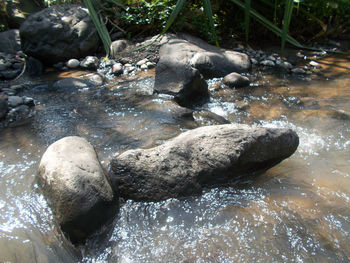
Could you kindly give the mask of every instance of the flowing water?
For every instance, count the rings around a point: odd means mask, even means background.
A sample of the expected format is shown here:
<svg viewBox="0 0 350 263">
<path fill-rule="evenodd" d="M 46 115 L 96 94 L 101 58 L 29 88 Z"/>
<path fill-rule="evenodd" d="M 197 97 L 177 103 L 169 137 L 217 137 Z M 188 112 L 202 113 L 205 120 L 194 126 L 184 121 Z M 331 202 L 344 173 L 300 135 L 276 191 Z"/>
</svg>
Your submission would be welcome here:
<svg viewBox="0 0 350 263">
<path fill-rule="evenodd" d="M 133 77 L 114 79 L 107 86 L 95 88 L 55 90 L 43 80 L 40 85 L 23 93 L 37 100 L 36 115 L 25 124 L 4 129 L 0 133 L 0 262 L 344 262 L 350 262 L 350 57 L 328 57 L 321 60 L 322 74 L 313 74 L 302 77 L 279 73 L 256 73 L 251 76 L 253 83 L 251 87 L 237 90 L 219 87 L 218 80 L 210 80 L 211 101 L 195 111 L 194 119 L 182 116 L 168 97 L 151 95 L 155 72 L 142 73 Z M 215 119 L 202 112 L 212 112 L 224 117 L 233 123 L 259 124 L 270 127 L 290 127 L 297 131 L 300 138 L 300 146 L 294 155 L 258 177 L 245 179 L 237 184 L 203 191 L 203 195 L 154 203 L 125 201 L 114 221 L 101 235 L 91 238 L 84 247 L 73 248 L 59 231 L 43 196 L 38 193 L 35 181 L 35 175 L 41 156 L 48 145 L 65 136 L 76 135 L 85 137 L 96 149 L 104 168 L 110 158 L 127 149 L 155 146 L 185 130 L 215 123 Z"/>
</svg>

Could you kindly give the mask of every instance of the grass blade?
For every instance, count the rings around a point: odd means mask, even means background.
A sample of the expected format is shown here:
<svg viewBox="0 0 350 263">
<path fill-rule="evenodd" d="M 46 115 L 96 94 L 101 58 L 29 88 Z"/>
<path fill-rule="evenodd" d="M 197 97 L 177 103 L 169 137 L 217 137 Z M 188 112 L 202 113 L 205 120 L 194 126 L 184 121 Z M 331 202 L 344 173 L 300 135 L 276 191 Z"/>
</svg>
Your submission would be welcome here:
<svg viewBox="0 0 350 263">
<path fill-rule="evenodd" d="M 213 15 L 210 0 L 203 0 L 203 4 L 204 10 L 208 18 L 211 31 L 213 39 L 214 39 L 216 46 L 220 47 L 218 41 L 214 24 Z M 247 0 L 249 1 L 251 0 Z"/>
<path fill-rule="evenodd" d="M 283 56 L 285 45 L 285 43 L 287 36 L 290 23 L 293 9 L 293 0 L 286 0 L 285 11 L 284 13 L 283 24 L 281 40 L 281 52 Z"/>
<path fill-rule="evenodd" d="M 124 9 L 125 11 L 126 7 L 120 2 L 115 0 L 106 0 L 106 1 L 116 5 Z"/>
<path fill-rule="evenodd" d="M 107 58 L 108 57 L 110 53 L 111 41 L 108 31 L 105 25 L 102 21 L 102 17 L 99 16 L 96 11 L 91 0 L 83 0 L 83 1 L 85 5 L 88 9 L 89 10 L 89 14 L 101 39 L 105 50 Z"/>
<path fill-rule="evenodd" d="M 164 28 L 161 33 L 161 35 L 167 32 L 167 31 L 176 19 L 177 16 L 180 12 L 184 4 L 185 0 L 178 0 L 175 7 L 170 16 Z"/>
<path fill-rule="evenodd" d="M 244 23 L 245 33 L 245 37 L 246 43 L 248 42 L 249 34 L 250 17 L 251 4 L 251 0 L 245 0 L 245 18 Z"/>
</svg>

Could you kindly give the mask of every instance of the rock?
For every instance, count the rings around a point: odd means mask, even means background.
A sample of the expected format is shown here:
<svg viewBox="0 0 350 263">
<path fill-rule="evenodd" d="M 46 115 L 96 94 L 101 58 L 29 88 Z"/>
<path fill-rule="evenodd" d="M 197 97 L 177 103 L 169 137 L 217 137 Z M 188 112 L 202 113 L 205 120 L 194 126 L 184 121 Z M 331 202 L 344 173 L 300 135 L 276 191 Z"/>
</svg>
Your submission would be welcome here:
<svg viewBox="0 0 350 263">
<path fill-rule="evenodd" d="M 143 59 L 137 62 L 136 65 L 136 66 L 140 67 L 150 61 L 146 58 L 144 59 Z"/>
<path fill-rule="evenodd" d="M 304 69 L 300 68 L 293 68 L 291 71 L 296 74 L 306 74 L 306 71 Z"/>
<path fill-rule="evenodd" d="M 259 62 L 254 58 L 252 58 L 250 59 L 252 64 L 255 65 L 257 65 Z"/>
<path fill-rule="evenodd" d="M 12 54 L 16 54 L 16 52 L 20 50 L 20 41 L 19 30 L 15 29 L 11 30 L 5 31 L 4 32 L 0 32 L 0 52 L 2 52 Z"/>
<path fill-rule="evenodd" d="M 21 70 L 17 70 L 18 69 L 14 70 L 5 70 L 0 72 L 0 77 L 2 76 L 3 79 L 8 80 L 16 78 L 19 74 L 20 74 Z"/>
<path fill-rule="evenodd" d="M 123 74 L 123 65 L 121 63 L 117 63 L 113 65 L 111 73 L 118 76 L 119 75 Z"/>
<path fill-rule="evenodd" d="M 0 94 L 0 120 L 4 118 L 5 117 L 8 110 L 8 103 L 6 97 L 7 96 L 1 96 Z"/>
<path fill-rule="evenodd" d="M 275 65 L 275 63 L 273 61 L 269 60 L 264 60 L 260 62 L 260 65 L 271 67 L 274 67 Z"/>
<path fill-rule="evenodd" d="M 94 86 L 94 85 L 91 81 L 87 80 L 70 77 L 62 79 L 61 79 L 57 81 L 53 84 L 53 88 L 55 89 L 62 90 L 68 90 L 72 89 L 72 90 L 76 89 L 87 88 Z"/>
<path fill-rule="evenodd" d="M 27 106 L 31 107 L 35 106 L 35 103 L 33 98 L 27 97 L 23 97 L 23 104 L 27 105 Z"/>
<path fill-rule="evenodd" d="M 238 124 L 228 124 L 224 125 L 207 126 L 188 131 L 161 145 L 150 149 L 139 149 L 126 151 L 112 160 L 110 164 L 110 177 L 113 185 L 118 185 L 120 196 L 129 199 L 147 201 L 159 201 L 164 199 L 191 195 L 201 193 L 203 186 L 212 186 L 229 182 L 243 176 L 254 175 L 265 171 L 293 154 L 298 147 L 299 139 L 296 133 L 289 129 L 278 129 Z"/>
<path fill-rule="evenodd" d="M 155 64 L 154 63 L 149 61 L 149 62 L 146 63 L 148 69 L 154 68 L 155 66 Z"/>
<path fill-rule="evenodd" d="M 141 70 L 145 70 L 149 68 L 148 67 L 146 64 L 142 64 L 140 67 Z"/>
<path fill-rule="evenodd" d="M 184 106 L 188 106 L 192 103 L 204 102 L 208 97 L 208 90 L 204 78 L 218 77 L 222 77 L 232 72 L 244 72 L 250 69 L 250 61 L 248 56 L 244 54 L 232 51 L 223 50 L 208 44 L 199 39 L 185 35 L 185 39 L 175 38 L 169 40 L 162 45 L 159 51 L 160 58 L 156 66 L 155 87 L 155 92 L 170 94 L 178 98 L 178 102 Z M 190 100 L 195 99 L 195 101 Z"/>
<path fill-rule="evenodd" d="M 179 105 L 187 107 L 196 104 L 200 104 L 204 103 L 209 100 L 209 95 L 208 86 L 206 82 L 203 77 L 197 69 L 190 67 L 173 67 L 172 69 L 168 68 L 163 64 L 159 65 L 159 62 L 156 68 L 155 86 L 153 90 L 157 93 L 162 93 L 172 95 L 177 103 L 179 103 Z"/>
<path fill-rule="evenodd" d="M 224 85 L 234 88 L 238 88 L 242 87 L 249 86 L 250 82 L 249 78 L 238 73 L 233 72 L 233 73 L 230 74 L 224 77 L 223 82 Z"/>
<path fill-rule="evenodd" d="M 65 61 L 73 57 L 80 58 L 89 54 L 94 53 L 98 45 L 99 39 L 95 28 L 86 9 L 76 5 L 55 5 L 50 7 L 29 16 L 21 26 L 20 31 L 22 49 L 25 54 L 32 56 L 42 61 L 43 63 L 51 65 L 61 61 Z"/>
<path fill-rule="evenodd" d="M 291 70 L 293 67 L 291 63 L 287 61 L 285 61 L 281 63 L 280 62 L 279 66 L 284 69 L 287 70 Z"/>
<path fill-rule="evenodd" d="M 228 124 L 230 123 L 228 120 L 221 116 L 210 111 L 206 110 L 200 110 L 202 111 L 197 111 L 194 113 L 193 114 L 194 119 L 202 126 L 205 125 L 213 125 Z"/>
<path fill-rule="evenodd" d="M 309 65 L 310 63 L 310 67 L 311 66 L 318 69 L 321 68 L 321 65 L 318 63 L 314 61 L 310 61 Z"/>
<path fill-rule="evenodd" d="M 44 154 L 41 160 L 37 176 L 39 187 L 48 201 L 57 222 L 60 226 L 63 232 L 67 233 L 73 243 L 79 243 L 85 239 L 104 224 L 110 220 L 116 215 L 118 208 L 118 201 L 101 167 L 93 147 L 84 139 L 80 137 L 73 136 L 66 137 L 50 145 Z"/>
<path fill-rule="evenodd" d="M 99 65 L 99 61 L 97 57 L 93 56 L 88 56 L 82 61 L 81 61 L 80 65 L 82 68 L 93 69 L 97 69 Z"/>
<path fill-rule="evenodd" d="M 89 75 L 89 79 L 95 86 L 99 86 L 104 84 L 106 79 L 104 75 L 100 73 L 93 73 L 90 77 Z"/>
<path fill-rule="evenodd" d="M 24 120 L 28 120 L 31 116 L 32 118 L 32 112 L 29 106 L 25 105 L 20 105 L 10 110 L 7 115 L 7 118 L 9 122 L 20 122 Z M 19 125 L 18 123 L 17 125 Z"/>
<path fill-rule="evenodd" d="M 8 99 L 8 106 L 13 108 L 18 106 L 22 104 L 23 104 L 23 98 L 18 96 L 9 96 Z"/>
<path fill-rule="evenodd" d="M 80 61 L 77 59 L 71 59 L 69 60 L 68 60 L 66 64 L 68 68 L 74 69 L 79 67 L 80 65 Z"/>
<path fill-rule="evenodd" d="M 127 47 L 129 43 L 127 40 L 115 40 L 117 41 L 113 41 L 111 45 L 111 57 L 115 58 L 118 57 L 119 53 L 127 48 Z"/>
</svg>

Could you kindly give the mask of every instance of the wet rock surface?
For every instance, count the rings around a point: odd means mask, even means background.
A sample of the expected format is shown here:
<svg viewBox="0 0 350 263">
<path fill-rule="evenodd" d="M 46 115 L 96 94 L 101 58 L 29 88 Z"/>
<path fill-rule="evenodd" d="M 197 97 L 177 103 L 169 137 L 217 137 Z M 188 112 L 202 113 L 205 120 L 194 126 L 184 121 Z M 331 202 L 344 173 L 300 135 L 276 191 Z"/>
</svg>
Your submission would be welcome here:
<svg viewBox="0 0 350 263">
<path fill-rule="evenodd" d="M 65 233 L 67 233 L 73 243 L 77 243 L 82 241 L 107 222 L 116 214 L 118 207 L 118 202 L 106 177 L 103 172 L 93 147 L 84 139 L 80 137 L 72 136 L 57 141 L 48 147 L 41 160 L 37 177 L 39 186 L 47 200 L 55 216 L 57 222 Z"/>
<path fill-rule="evenodd" d="M 20 27 L 21 43 L 23 52 L 38 59 L 46 64 L 52 64 L 72 58 L 78 58 L 94 53 L 98 45 L 98 36 L 95 28 L 88 14 L 87 10 L 77 5 L 62 5 L 58 6 L 52 6 L 29 16 Z"/>
<path fill-rule="evenodd" d="M 226 183 L 240 177 L 263 172 L 292 155 L 298 147 L 299 139 L 296 133 L 289 129 L 276 129 L 234 124 L 207 126 L 185 132 L 171 140 L 155 148 L 130 150 L 123 153 L 110 162 L 110 177 L 113 185 L 118 186 L 121 197 L 129 199 L 147 201 L 158 201 L 173 197 L 187 196 L 200 193 L 204 186 Z"/>
<path fill-rule="evenodd" d="M 223 84 L 225 84 L 227 86 L 234 88 L 238 88 L 242 87 L 249 86 L 250 82 L 249 78 L 238 73 L 234 72 L 230 74 L 225 76 L 223 79 Z"/>
</svg>

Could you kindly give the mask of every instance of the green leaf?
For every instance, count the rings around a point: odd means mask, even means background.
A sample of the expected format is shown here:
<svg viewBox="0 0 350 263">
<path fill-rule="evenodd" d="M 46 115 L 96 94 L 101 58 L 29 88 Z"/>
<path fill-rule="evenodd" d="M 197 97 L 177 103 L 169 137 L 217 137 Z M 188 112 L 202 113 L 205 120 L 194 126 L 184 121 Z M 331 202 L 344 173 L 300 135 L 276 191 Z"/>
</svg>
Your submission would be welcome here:
<svg viewBox="0 0 350 263">
<path fill-rule="evenodd" d="M 83 1 L 85 5 L 88 9 L 89 10 L 89 14 L 93 22 L 101 40 L 104 46 L 104 48 L 106 52 L 106 56 L 108 57 L 110 53 L 111 41 L 108 31 L 105 25 L 102 20 L 102 16 L 98 15 L 95 9 L 91 0 L 83 0 Z"/>
<path fill-rule="evenodd" d="M 287 36 L 290 23 L 293 9 L 293 0 L 286 0 L 285 10 L 283 22 L 282 34 L 281 39 L 282 37 L 281 48 L 281 52 L 283 56 L 285 45 L 285 43 Z"/>
<path fill-rule="evenodd" d="M 203 5 L 205 13 L 206 13 L 209 20 L 209 23 L 212 35 L 215 42 L 217 47 L 219 47 L 219 45 L 218 41 L 214 24 L 213 16 L 212 11 L 210 0 L 203 0 Z"/>
<path fill-rule="evenodd" d="M 126 9 L 126 8 L 121 2 L 114 0 L 106 0 L 106 1 L 116 5 L 124 9 L 125 11 Z"/>
<path fill-rule="evenodd" d="M 170 16 L 164 28 L 161 33 L 161 35 L 167 32 L 167 31 L 176 19 L 176 18 L 180 12 L 184 4 L 185 0 L 178 0 L 175 7 Z"/>
</svg>

